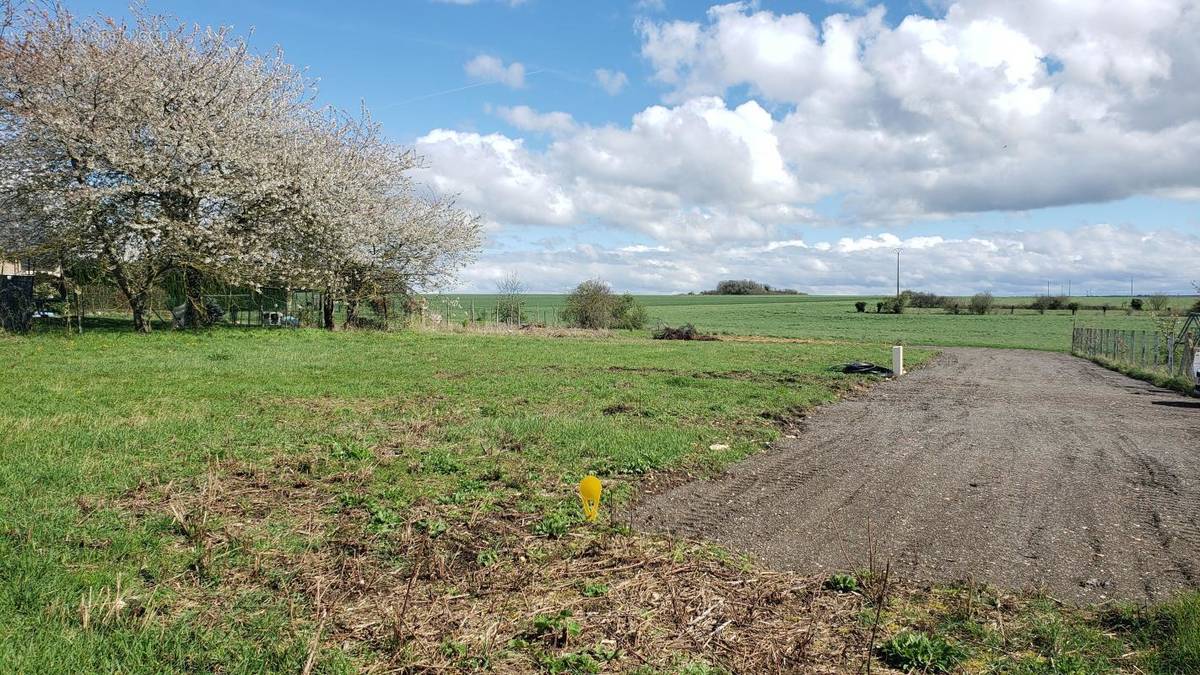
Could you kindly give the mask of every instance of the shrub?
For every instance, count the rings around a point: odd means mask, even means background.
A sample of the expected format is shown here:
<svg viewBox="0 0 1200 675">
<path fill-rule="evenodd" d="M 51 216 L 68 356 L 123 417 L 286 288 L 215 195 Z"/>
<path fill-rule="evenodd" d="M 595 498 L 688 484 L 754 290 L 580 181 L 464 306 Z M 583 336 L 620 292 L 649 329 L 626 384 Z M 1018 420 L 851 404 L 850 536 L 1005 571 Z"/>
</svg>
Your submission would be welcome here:
<svg viewBox="0 0 1200 675">
<path fill-rule="evenodd" d="M 613 328 L 630 329 L 639 329 L 644 327 L 648 319 L 646 308 L 630 294 L 614 295 L 606 283 L 599 280 L 589 280 L 579 284 L 567 297 L 565 307 L 562 312 L 563 319 L 575 327 L 595 329 Z"/>
<path fill-rule="evenodd" d="M 497 283 L 498 300 L 497 301 L 497 322 L 520 324 L 524 323 L 523 301 L 524 285 L 516 274 L 510 273 Z"/>
<path fill-rule="evenodd" d="M 930 637 L 922 633 L 908 631 L 904 631 L 883 643 L 880 648 L 883 659 L 888 665 L 903 671 L 913 671 L 941 673 L 951 672 L 966 655 L 962 649 L 938 636 Z"/>
<path fill-rule="evenodd" d="M 863 301 L 859 301 L 854 304 L 855 308 L 858 313 L 865 313 L 866 309 L 867 303 Z"/>
<path fill-rule="evenodd" d="M 1150 296 L 1147 300 L 1151 310 L 1157 312 L 1161 312 L 1169 306 L 1170 298 L 1165 294 L 1161 293 L 1157 293 Z"/>
<path fill-rule="evenodd" d="M 1031 303 L 1030 308 L 1037 310 L 1039 313 L 1044 314 L 1046 310 L 1057 310 L 1066 309 L 1069 300 L 1064 296 L 1053 296 L 1046 295 L 1039 296 Z"/>
<path fill-rule="evenodd" d="M 890 298 L 882 302 L 882 311 L 894 314 L 902 314 L 905 308 L 906 304 L 905 296 L 902 295 L 898 297 Z"/>
<path fill-rule="evenodd" d="M 581 283 L 567 296 L 565 307 L 562 312 L 564 320 L 576 327 L 594 329 L 608 328 L 612 324 L 617 302 L 608 285 L 601 280 L 589 280 Z"/>
<path fill-rule="evenodd" d="M 1081 304 L 1078 302 L 1071 302 L 1067 304 L 1067 308 L 1071 311 L 1072 315 L 1076 315 L 1080 308 L 1081 308 Z"/>
<path fill-rule="evenodd" d="M 648 319 L 647 309 L 629 293 L 625 293 L 616 299 L 613 315 L 614 327 L 624 329 L 643 329 Z"/>
<path fill-rule="evenodd" d="M 1138 298 L 1132 298 L 1129 303 L 1130 309 L 1137 311 L 1141 311 L 1143 308 L 1143 303 L 1142 299 Z"/>
<path fill-rule="evenodd" d="M 994 299 L 991 293 L 985 292 L 975 294 L 970 301 L 970 308 L 973 314 L 984 315 L 990 312 L 994 302 Z"/>
<path fill-rule="evenodd" d="M 916 308 L 936 308 L 943 307 L 948 299 L 931 293 L 906 290 L 900 295 L 906 305 Z"/>
<path fill-rule="evenodd" d="M 885 303 L 881 301 L 876 303 L 876 313 L 882 313 L 883 308 Z"/>
<path fill-rule="evenodd" d="M 1192 306 L 1190 309 L 1190 312 L 1195 313 L 1200 313 L 1200 299 L 1198 299 Z"/>
<path fill-rule="evenodd" d="M 962 309 L 962 303 L 957 300 L 947 299 L 942 305 L 946 312 L 956 315 L 960 313 Z"/>
</svg>

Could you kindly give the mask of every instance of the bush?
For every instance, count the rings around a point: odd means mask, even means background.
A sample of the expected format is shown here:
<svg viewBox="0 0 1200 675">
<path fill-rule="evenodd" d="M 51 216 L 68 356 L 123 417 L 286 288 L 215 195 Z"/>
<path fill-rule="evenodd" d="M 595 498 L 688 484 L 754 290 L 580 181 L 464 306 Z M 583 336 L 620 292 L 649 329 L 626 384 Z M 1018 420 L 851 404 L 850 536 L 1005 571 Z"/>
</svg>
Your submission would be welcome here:
<svg viewBox="0 0 1200 675">
<path fill-rule="evenodd" d="M 959 314 L 963 308 L 962 303 L 957 300 L 950 299 L 946 299 L 942 305 L 946 312 L 955 315 Z"/>
<path fill-rule="evenodd" d="M 1161 293 L 1157 293 L 1150 296 L 1147 300 L 1151 310 L 1155 312 L 1161 312 L 1169 307 L 1170 298 L 1165 294 Z"/>
<path fill-rule="evenodd" d="M 1044 296 L 1039 296 L 1030 304 L 1030 308 L 1036 310 L 1040 313 L 1044 314 L 1046 310 L 1057 310 L 1066 309 L 1069 300 L 1064 296 L 1052 296 L 1046 295 Z"/>
<path fill-rule="evenodd" d="M 854 304 L 857 313 L 865 313 L 866 309 L 867 303 L 862 301 L 859 301 Z"/>
<path fill-rule="evenodd" d="M 989 313 L 994 303 L 994 299 L 991 293 L 985 292 L 975 294 L 970 301 L 970 308 L 973 314 L 984 315 Z"/>
<path fill-rule="evenodd" d="M 497 314 L 496 320 L 503 323 L 518 324 L 523 324 L 525 318 L 523 308 L 523 300 L 524 286 L 517 275 L 510 273 L 496 284 L 498 296 L 496 308 Z"/>
<path fill-rule="evenodd" d="M 1130 309 L 1137 311 L 1141 311 L 1143 308 L 1143 303 L 1142 299 L 1138 298 L 1132 298 L 1129 303 Z"/>
<path fill-rule="evenodd" d="M 948 299 L 932 293 L 920 292 L 910 290 L 906 290 L 900 295 L 906 305 L 916 308 L 939 308 L 944 306 Z"/>
<path fill-rule="evenodd" d="M 1067 309 L 1071 311 L 1072 315 L 1076 315 L 1080 308 L 1081 308 L 1081 304 L 1078 302 L 1071 302 L 1067 304 Z"/>
<path fill-rule="evenodd" d="M 562 312 L 563 318 L 571 325 L 582 328 L 597 329 L 607 328 L 611 325 L 616 304 L 616 300 L 607 284 L 599 280 L 589 280 L 581 283 L 567 296 L 565 306 Z"/>
<path fill-rule="evenodd" d="M 904 295 L 898 296 L 900 297 L 889 298 L 881 303 L 882 311 L 887 313 L 898 314 L 902 314 L 906 306 L 906 299 Z"/>
<path fill-rule="evenodd" d="M 643 329 L 648 319 L 648 313 L 644 306 L 640 303 L 629 293 L 625 293 L 616 299 L 613 315 L 613 324 L 616 328 L 625 329 Z"/>
<path fill-rule="evenodd" d="M 647 321 L 647 313 L 644 307 L 631 295 L 627 293 L 616 297 L 605 282 L 598 280 L 589 280 L 581 283 L 567 296 L 565 307 L 562 312 L 563 319 L 575 327 L 594 329 L 614 328 L 633 329 L 643 328 Z"/>
<path fill-rule="evenodd" d="M 883 308 L 885 304 L 885 303 L 881 301 L 876 303 L 876 313 L 882 313 Z"/>
</svg>

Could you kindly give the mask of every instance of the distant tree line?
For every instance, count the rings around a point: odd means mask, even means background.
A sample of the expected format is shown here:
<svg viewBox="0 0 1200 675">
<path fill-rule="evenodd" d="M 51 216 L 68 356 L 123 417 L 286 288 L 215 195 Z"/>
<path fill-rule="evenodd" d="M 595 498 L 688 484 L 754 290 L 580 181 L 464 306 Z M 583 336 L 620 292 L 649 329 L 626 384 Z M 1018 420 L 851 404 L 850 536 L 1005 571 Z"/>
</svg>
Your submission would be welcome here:
<svg viewBox="0 0 1200 675">
<path fill-rule="evenodd" d="M 911 290 L 905 290 L 898 296 L 886 298 L 875 303 L 875 313 L 901 314 L 908 308 L 931 309 L 941 309 L 952 314 L 968 313 L 982 315 L 998 310 L 1006 310 L 1011 313 L 1018 309 L 1037 311 L 1042 314 L 1049 310 L 1071 311 L 1073 315 L 1082 310 L 1098 311 L 1105 313 L 1110 310 L 1142 311 L 1146 309 L 1157 314 L 1174 311 L 1170 306 L 1170 297 L 1164 294 L 1155 294 L 1144 298 L 1131 298 L 1128 303 L 1118 305 L 1107 303 L 1086 305 L 1063 295 L 1042 295 L 1034 297 L 1031 302 L 1020 304 L 1014 303 L 999 305 L 990 292 L 977 293 L 969 299 Z M 865 313 L 868 309 L 866 301 L 857 301 L 854 306 L 858 313 Z M 1200 312 L 1200 300 L 1189 311 Z"/>
<path fill-rule="evenodd" d="M 741 280 L 724 280 L 719 282 L 714 290 L 701 291 L 701 295 L 805 295 L 795 289 L 775 288 L 767 284 L 747 279 Z"/>
</svg>

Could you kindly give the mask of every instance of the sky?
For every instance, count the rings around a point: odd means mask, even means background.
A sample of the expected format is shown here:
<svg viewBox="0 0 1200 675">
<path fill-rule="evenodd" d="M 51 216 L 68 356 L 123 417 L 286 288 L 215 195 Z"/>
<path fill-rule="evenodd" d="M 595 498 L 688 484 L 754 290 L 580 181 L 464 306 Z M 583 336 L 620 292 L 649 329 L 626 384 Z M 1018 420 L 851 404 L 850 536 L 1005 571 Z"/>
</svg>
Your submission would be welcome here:
<svg viewBox="0 0 1200 675">
<path fill-rule="evenodd" d="M 885 293 L 894 288 L 896 249 L 902 258 L 902 286 L 939 293 L 1029 294 L 1070 288 L 1076 294 L 1129 294 L 1192 292 L 1200 276 L 1200 85 L 1200 6 L 1193 0 L 967 0 L 694 2 L 682 0 L 291 0 L 147 0 L 148 10 L 204 25 L 229 25 L 262 52 L 276 47 L 319 82 L 321 103 L 356 112 L 365 104 L 395 142 L 415 149 L 425 160 L 415 177 L 424 189 L 452 195 L 486 223 L 486 246 L 450 290 L 490 292 L 505 275 L 516 273 L 529 291 L 561 292 L 590 277 L 606 280 L 618 291 L 676 293 L 712 288 L 720 279 L 745 278 L 813 293 Z M 127 1 L 67 0 L 75 14 L 127 16 Z"/>
</svg>

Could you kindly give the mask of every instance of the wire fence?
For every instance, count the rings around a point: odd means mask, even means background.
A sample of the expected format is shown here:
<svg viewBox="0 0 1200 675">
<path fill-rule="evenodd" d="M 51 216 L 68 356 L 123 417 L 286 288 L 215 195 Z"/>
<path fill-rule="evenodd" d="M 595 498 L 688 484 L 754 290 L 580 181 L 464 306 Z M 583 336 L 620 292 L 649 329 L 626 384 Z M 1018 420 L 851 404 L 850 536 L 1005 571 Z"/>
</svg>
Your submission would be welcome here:
<svg viewBox="0 0 1200 675">
<path fill-rule="evenodd" d="M 1196 354 L 1198 339 L 1196 331 L 1186 332 L 1180 335 L 1166 334 L 1158 331 L 1076 327 L 1073 331 L 1072 342 L 1072 353 L 1092 359 L 1099 359 L 1160 373 L 1170 377 L 1182 377 L 1194 379 L 1196 370 Z"/>
<path fill-rule="evenodd" d="M 463 299 L 455 296 L 394 294 L 349 304 L 342 298 L 332 299 L 327 317 L 324 292 L 314 289 L 256 288 L 217 283 L 205 283 L 201 295 L 210 321 L 215 325 L 274 328 L 324 327 L 328 317 L 336 327 L 391 329 L 413 326 L 436 328 L 483 326 L 508 328 L 569 326 L 560 308 L 534 305 L 519 298 L 497 299 Z M 0 288 L 0 310 L 4 317 L 15 317 L 0 324 L 2 329 L 20 333 L 35 324 L 45 328 L 64 327 L 70 332 L 83 331 L 86 326 L 111 326 L 132 320 L 132 308 L 120 290 L 105 284 L 80 284 L 66 289 L 54 279 L 42 283 L 35 294 L 33 276 L 14 277 L 28 283 L 18 289 L 14 281 Z M 180 327 L 186 302 L 181 285 L 166 283 L 153 287 L 147 295 L 147 313 L 158 328 Z"/>
</svg>

